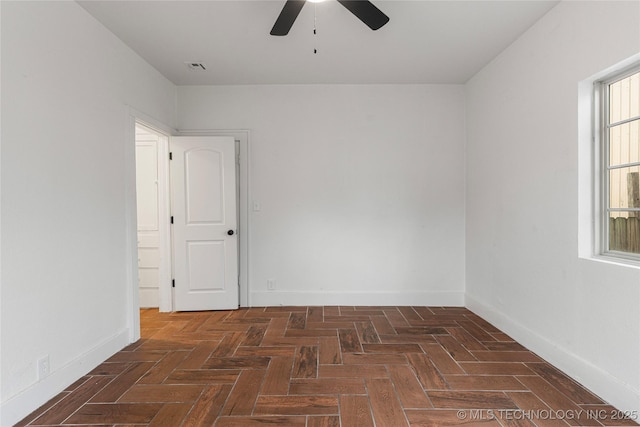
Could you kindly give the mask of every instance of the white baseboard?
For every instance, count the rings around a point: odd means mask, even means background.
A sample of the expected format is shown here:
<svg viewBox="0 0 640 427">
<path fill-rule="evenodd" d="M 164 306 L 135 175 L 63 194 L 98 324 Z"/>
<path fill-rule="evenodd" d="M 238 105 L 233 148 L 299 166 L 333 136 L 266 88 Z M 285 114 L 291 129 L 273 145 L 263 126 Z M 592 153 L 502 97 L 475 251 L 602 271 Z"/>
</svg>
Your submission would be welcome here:
<svg viewBox="0 0 640 427">
<path fill-rule="evenodd" d="M 47 377 L 33 384 L 25 390 L 3 402 L 0 406 L 0 426 L 11 426 L 18 422 L 83 376 L 117 352 L 129 344 L 129 330 L 125 329 L 94 347 L 79 357 L 73 360 L 61 368 L 54 371 Z"/>
<path fill-rule="evenodd" d="M 139 302 L 140 308 L 159 308 L 159 288 L 139 288 Z"/>
<path fill-rule="evenodd" d="M 619 410 L 640 413 L 640 390 L 635 388 L 574 353 L 547 339 L 475 297 L 467 293 L 465 306 L 503 331 L 520 343 L 565 373 Z"/>
<path fill-rule="evenodd" d="M 348 305 L 375 306 L 464 306 L 464 291 L 454 292 L 421 291 L 403 292 L 298 292 L 276 291 L 268 291 L 264 292 L 251 292 L 250 305 L 255 307 L 270 306 L 291 306 Z"/>
</svg>

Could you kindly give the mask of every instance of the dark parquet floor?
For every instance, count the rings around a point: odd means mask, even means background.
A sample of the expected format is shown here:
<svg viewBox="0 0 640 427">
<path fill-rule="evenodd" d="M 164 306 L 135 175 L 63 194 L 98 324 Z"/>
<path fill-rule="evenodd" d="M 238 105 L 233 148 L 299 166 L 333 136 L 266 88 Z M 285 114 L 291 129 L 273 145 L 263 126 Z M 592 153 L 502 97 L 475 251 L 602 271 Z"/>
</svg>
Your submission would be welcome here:
<svg viewBox="0 0 640 427">
<path fill-rule="evenodd" d="M 178 427 L 195 426 L 240 427 L 268 426 L 299 427 L 508 426 L 590 426 L 637 425 L 630 419 L 618 419 L 622 414 L 548 363 L 466 308 L 420 307 L 325 307 L 272 307 L 213 312 L 163 313 L 150 309 L 141 311 L 142 339 L 120 351 L 22 421 L 17 426 L 121 426 Z"/>
</svg>

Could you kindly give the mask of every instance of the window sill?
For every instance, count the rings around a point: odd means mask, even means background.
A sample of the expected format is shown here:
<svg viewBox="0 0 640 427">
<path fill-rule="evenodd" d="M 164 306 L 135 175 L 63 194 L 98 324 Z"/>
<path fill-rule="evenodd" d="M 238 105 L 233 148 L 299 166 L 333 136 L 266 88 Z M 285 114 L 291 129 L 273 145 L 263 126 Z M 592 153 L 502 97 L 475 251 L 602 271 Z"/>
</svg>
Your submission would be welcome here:
<svg viewBox="0 0 640 427">
<path fill-rule="evenodd" d="M 585 258 L 587 259 L 608 264 L 615 265 L 622 267 L 632 268 L 640 270 L 640 260 L 633 258 L 624 258 L 624 257 L 612 254 L 598 254 Z"/>
</svg>

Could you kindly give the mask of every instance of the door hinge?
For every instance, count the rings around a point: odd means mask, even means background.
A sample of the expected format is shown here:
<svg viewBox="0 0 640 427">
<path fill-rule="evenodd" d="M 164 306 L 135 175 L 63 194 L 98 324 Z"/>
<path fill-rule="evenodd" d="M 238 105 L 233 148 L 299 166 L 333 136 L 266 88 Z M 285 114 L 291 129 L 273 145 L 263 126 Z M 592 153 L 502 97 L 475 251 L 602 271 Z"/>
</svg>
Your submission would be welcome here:
<svg viewBox="0 0 640 427">
<path fill-rule="evenodd" d="M 170 223 L 173 224 L 174 224 L 174 218 L 172 215 L 170 218 Z"/>
<path fill-rule="evenodd" d="M 172 288 L 175 288 L 175 279 L 172 279 Z"/>
<path fill-rule="evenodd" d="M 172 152 L 169 152 L 169 160 L 170 160 L 174 159 L 172 157 Z"/>
</svg>

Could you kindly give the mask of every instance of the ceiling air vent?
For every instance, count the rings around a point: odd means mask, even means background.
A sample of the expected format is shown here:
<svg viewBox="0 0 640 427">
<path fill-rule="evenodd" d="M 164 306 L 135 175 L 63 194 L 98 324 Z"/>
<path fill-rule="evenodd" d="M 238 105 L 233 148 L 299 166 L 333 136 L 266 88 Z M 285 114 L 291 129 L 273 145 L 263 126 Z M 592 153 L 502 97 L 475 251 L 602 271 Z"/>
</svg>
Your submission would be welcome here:
<svg viewBox="0 0 640 427">
<path fill-rule="evenodd" d="M 206 70 L 206 66 L 204 63 L 198 62 L 185 62 L 185 64 L 189 70 L 194 71 L 204 71 Z"/>
</svg>

